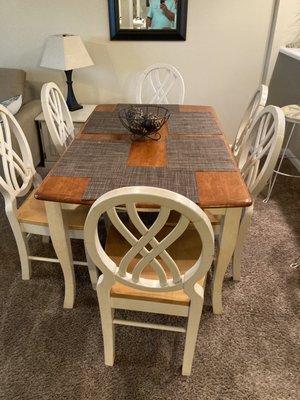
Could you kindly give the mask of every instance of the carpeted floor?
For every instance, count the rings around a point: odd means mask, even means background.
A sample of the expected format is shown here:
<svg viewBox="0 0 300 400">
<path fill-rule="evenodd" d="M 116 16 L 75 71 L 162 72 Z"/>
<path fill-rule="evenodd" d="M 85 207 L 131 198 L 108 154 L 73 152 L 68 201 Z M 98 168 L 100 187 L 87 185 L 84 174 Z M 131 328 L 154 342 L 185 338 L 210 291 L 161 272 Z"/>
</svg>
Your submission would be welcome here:
<svg viewBox="0 0 300 400">
<path fill-rule="evenodd" d="M 261 400 L 296 400 L 297 372 L 299 368 L 299 340 L 297 329 L 297 313 L 299 289 L 297 282 L 298 271 L 289 267 L 300 255 L 299 237 L 300 223 L 300 197 L 299 182 L 286 178 L 279 178 L 274 194 L 268 205 L 262 204 L 262 197 L 257 200 L 255 215 L 247 245 L 244 252 L 242 282 L 233 284 L 229 273 L 224 285 L 224 297 L 225 313 L 221 316 L 214 316 L 209 307 L 205 307 L 200 328 L 192 376 L 188 378 L 182 377 L 180 369 L 183 350 L 184 338 L 181 334 L 122 327 L 117 327 L 115 367 L 104 367 L 102 337 L 96 295 L 90 285 L 87 271 L 83 268 L 77 268 L 76 275 L 78 285 L 76 303 L 74 310 L 63 310 L 63 278 L 59 266 L 34 263 L 32 280 L 25 282 L 21 280 L 18 256 L 14 240 L 4 213 L 2 198 L 0 210 L 0 296 L 1 300 L 0 333 L 0 400 L 42 400 L 63 399 L 89 400 L 94 399 L 127 400 L 238 400 L 242 399 Z M 30 241 L 35 252 L 52 255 L 51 245 L 44 245 L 39 237 Z M 78 242 L 73 244 L 77 255 L 82 253 L 82 244 Z M 165 317 L 152 317 L 156 321 L 165 322 Z"/>
</svg>

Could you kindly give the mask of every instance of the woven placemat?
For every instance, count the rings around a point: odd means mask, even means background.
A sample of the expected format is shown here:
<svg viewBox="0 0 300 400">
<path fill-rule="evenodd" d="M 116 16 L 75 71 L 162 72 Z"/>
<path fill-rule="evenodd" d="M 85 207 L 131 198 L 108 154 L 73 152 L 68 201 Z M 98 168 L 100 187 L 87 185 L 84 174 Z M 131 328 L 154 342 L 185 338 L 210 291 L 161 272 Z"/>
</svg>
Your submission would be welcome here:
<svg viewBox="0 0 300 400">
<path fill-rule="evenodd" d="M 94 200 L 103 194 L 109 191 L 120 187 L 131 186 L 151 186 L 163 188 L 175 191 L 197 202 L 198 198 L 197 188 L 194 172 L 189 170 L 180 170 L 164 168 L 142 167 L 127 167 L 126 164 L 130 147 L 130 143 L 124 142 L 94 142 L 81 140 L 73 142 L 62 158 L 49 174 L 55 176 L 89 177 L 90 181 L 83 197 L 84 200 Z"/>
<path fill-rule="evenodd" d="M 144 104 L 118 104 L 115 109 L 116 110 L 111 112 L 105 111 L 94 111 L 87 122 L 83 130 L 82 134 L 126 134 L 130 135 L 130 133 L 122 124 L 119 118 L 118 113 L 121 109 L 126 108 L 132 106 L 144 109 L 150 105 Z M 171 115 L 179 112 L 179 105 L 161 105 L 170 111 Z M 152 106 L 158 106 L 156 105 L 151 105 Z"/>
<path fill-rule="evenodd" d="M 114 170 L 101 173 L 101 175 L 93 176 L 89 184 L 83 197 L 84 200 L 92 200 L 96 199 L 100 196 L 109 191 L 117 188 L 131 186 L 150 186 L 162 188 L 174 191 L 183 195 L 195 202 L 199 202 L 199 196 L 197 190 L 197 186 L 194 171 L 172 170 L 167 168 L 127 167 L 122 169 L 114 168 Z"/>
<path fill-rule="evenodd" d="M 117 112 L 109 112 L 95 111 L 91 116 L 86 124 L 82 133 L 85 134 L 110 134 L 130 134 L 130 132 L 124 127 L 119 119 Z"/>
<path fill-rule="evenodd" d="M 210 134 L 219 135 L 222 133 L 218 125 L 213 116 L 210 112 L 182 112 L 178 113 L 174 113 L 170 118 L 168 122 L 169 130 L 170 134 L 190 134 L 199 135 Z"/>
<path fill-rule="evenodd" d="M 131 146 L 131 140 L 117 141 L 74 140 L 61 159 L 49 174 L 56 176 L 85 177 L 91 178 L 83 198 L 85 200 L 94 200 L 106 192 L 119 187 L 132 186 L 152 186 L 172 190 L 181 194 L 196 202 L 200 201 L 195 176 L 195 171 L 228 171 L 237 169 L 230 156 L 223 138 L 202 136 L 197 137 L 189 136 L 183 138 L 169 136 L 167 142 L 167 167 L 162 168 L 146 167 L 128 167 L 127 162 Z"/>
<path fill-rule="evenodd" d="M 64 154 L 60 161 L 55 165 L 49 174 L 56 176 L 93 177 L 91 176 L 102 174 L 109 174 L 116 169 L 124 169 L 129 153 L 131 142 L 114 142 L 106 141 L 100 142 L 80 140 L 75 140 Z"/>
<path fill-rule="evenodd" d="M 236 169 L 235 165 L 222 138 L 216 137 L 206 137 L 204 136 L 195 138 L 187 137 L 183 139 L 173 138 L 169 136 L 167 143 L 167 150 L 168 168 L 173 169 L 178 169 L 198 171 L 230 171 Z"/>
</svg>

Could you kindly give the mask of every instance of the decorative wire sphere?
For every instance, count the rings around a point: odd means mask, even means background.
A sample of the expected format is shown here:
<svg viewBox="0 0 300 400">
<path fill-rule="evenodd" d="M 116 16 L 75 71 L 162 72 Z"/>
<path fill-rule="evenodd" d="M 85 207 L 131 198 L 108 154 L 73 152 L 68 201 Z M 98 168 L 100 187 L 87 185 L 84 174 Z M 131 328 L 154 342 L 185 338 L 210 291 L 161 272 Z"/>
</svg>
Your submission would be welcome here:
<svg viewBox="0 0 300 400">
<path fill-rule="evenodd" d="M 147 140 L 145 139 L 159 140 L 161 137 L 159 131 L 168 120 L 170 116 L 170 112 L 167 108 L 157 105 L 146 105 L 134 106 L 132 105 L 121 109 L 118 113 L 119 118 L 124 127 L 132 133 L 131 138 L 133 140 Z"/>
</svg>

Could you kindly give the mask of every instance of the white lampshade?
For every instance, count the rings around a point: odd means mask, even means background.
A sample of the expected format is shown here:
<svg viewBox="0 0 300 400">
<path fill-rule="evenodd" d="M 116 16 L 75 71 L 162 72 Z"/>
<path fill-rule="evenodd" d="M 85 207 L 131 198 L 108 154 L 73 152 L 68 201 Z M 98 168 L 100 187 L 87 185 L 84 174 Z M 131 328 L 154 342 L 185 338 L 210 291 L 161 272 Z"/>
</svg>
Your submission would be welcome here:
<svg viewBox="0 0 300 400">
<path fill-rule="evenodd" d="M 64 34 L 62 35 L 57 35 L 49 36 L 46 42 L 45 48 L 43 54 L 40 66 L 48 68 L 62 70 L 66 71 L 85 67 L 90 66 L 94 64 L 85 47 L 79 35 L 70 35 Z"/>
</svg>

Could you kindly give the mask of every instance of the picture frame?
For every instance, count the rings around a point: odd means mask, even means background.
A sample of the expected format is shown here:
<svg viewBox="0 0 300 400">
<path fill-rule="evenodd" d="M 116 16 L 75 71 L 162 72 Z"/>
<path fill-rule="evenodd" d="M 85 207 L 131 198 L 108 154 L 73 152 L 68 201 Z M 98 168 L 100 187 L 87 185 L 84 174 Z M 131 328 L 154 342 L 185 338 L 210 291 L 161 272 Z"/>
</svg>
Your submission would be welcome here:
<svg viewBox="0 0 300 400">
<path fill-rule="evenodd" d="M 168 30 L 164 29 L 155 30 L 153 29 L 124 29 L 120 27 L 120 19 L 119 0 L 108 0 L 110 32 L 110 39 L 114 41 L 120 40 L 127 41 L 131 40 L 144 41 L 185 41 L 186 39 L 188 4 L 188 0 L 178 0 L 176 28 Z"/>
</svg>

